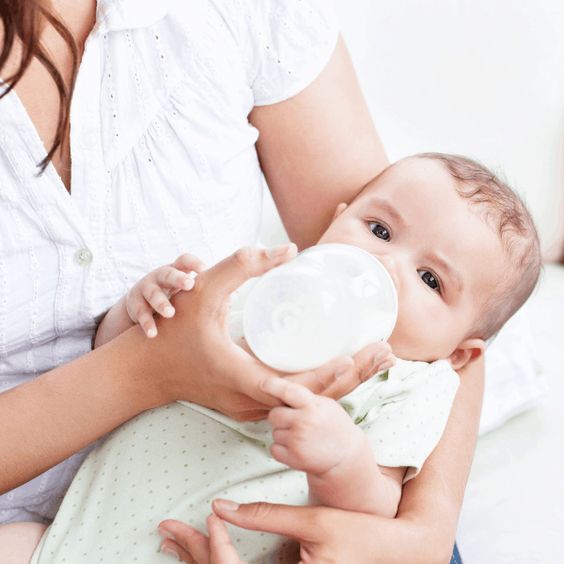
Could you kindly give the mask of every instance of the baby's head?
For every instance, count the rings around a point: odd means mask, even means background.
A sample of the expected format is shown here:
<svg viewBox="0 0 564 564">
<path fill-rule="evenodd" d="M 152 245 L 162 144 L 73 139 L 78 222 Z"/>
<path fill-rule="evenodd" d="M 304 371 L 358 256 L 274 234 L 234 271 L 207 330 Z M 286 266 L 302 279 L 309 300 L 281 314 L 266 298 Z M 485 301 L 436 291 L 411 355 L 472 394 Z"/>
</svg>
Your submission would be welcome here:
<svg viewBox="0 0 564 564">
<path fill-rule="evenodd" d="M 390 166 L 368 184 L 350 205 L 339 204 L 332 222 L 318 243 L 346 243 L 360 247 L 374 255 L 386 266 L 396 284 L 399 306 L 398 321 L 389 341 L 396 356 L 406 359 L 430 361 L 448 357 L 454 368 L 459 368 L 484 351 L 484 341 L 493 336 L 530 295 L 538 279 L 541 264 L 538 237 L 532 220 L 522 201 L 510 188 L 483 166 L 465 157 L 434 153 L 427 153 L 406 158 Z"/>
</svg>

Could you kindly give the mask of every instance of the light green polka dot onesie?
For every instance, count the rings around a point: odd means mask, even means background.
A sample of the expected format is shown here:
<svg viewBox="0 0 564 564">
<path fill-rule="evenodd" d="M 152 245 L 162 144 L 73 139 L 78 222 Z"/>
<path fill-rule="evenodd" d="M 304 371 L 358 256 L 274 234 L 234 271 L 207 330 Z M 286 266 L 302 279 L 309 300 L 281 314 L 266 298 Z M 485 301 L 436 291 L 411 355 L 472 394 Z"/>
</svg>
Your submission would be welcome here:
<svg viewBox="0 0 564 564">
<path fill-rule="evenodd" d="M 176 518 L 204 530 L 212 499 L 222 497 L 242 502 L 263 500 L 291 504 L 305 504 L 307 500 L 307 485 L 304 473 L 290 470 L 269 455 L 270 429 L 267 422 L 239 423 L 210 410 L 188 403 L 174 403 L 139 415 L 112 433 L 105 442 L 88 456 L 76 476 L 52 525 L 48 528 L 32 558 L 32 564 L 166 564 L 171 562 L 170 556 L 158 552 L 161 540 L 156 530 L 158 523 L 165 518 Z M 458 384 L 458 377 L 445 360 L 432 363 L 398 361 L 397 365 L 384 374 L 367 381 L 340 401 L 342 405 L 369 436 L 379 465 L 409 467 L 406 479 L 413 477 L 439 440 L 444 428 Z M 283 539 L 274 535 L 230 527 L 230 535 L 242 559 L 248 562 L 278 562 Z"/>
</svg>

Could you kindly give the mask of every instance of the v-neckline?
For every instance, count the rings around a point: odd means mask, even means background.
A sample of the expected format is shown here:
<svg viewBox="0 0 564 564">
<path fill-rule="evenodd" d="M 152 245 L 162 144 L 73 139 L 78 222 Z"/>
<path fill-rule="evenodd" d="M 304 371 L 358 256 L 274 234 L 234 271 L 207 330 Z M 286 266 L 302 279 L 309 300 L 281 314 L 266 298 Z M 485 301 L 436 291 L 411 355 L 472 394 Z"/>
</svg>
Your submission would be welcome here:
<svg viewBox="0 0 564 564">
<path fill-rule="evenodd" d="M 33 156 L 37 165 L 45 158 L 49 150 L 39 132 L 39 130 L 22 98 L 19 93 L 16 85 L 7 96 L 12 98 L 14 107 L 16 107 L 21 117 L 20 123 L 24 124 L 30 139 L 34 143 Z M 68 137 L 65 141 L 69 143 L 69 158 L 68 163 L 62 162 L 63 166 L 69 165 L 70 169 L 69 187 L 66 185 L 61 174 L 51 159 L 45 169 L 44 174 L 49 174 L 59 189 L 63 189 L 67 196 L 72 198 L 73 193 L 76 189 L 73 185 L 73 161 L 71 137 L 72 133 L 72 107 L 74 94 L 69 101 L 69 126 Z M 84 54 L 84 50 L 89 39 L 95 32 L 98 26 L 98 16 L 101 0 L 95 0 L 95 17 L 94 22 L 84 41 L 83 51 L 80 54 L 80 59 L 77 70 L 77 75 L 80 70 Z M 1 79 L 0 83 L 5 84 Z M 39 166 L 36 171 L 39 172 Z"/>
<path fill-rule="evenodd" d="M 36 126 L 31 117 L 26 107 L 19 96 L 15 88 L 9 92 L 5 98 L 10 101 L 15 110 L 18 114 L 17 122 L 23 125 L 26 137 L 33 145 L 29 148 L 37 170 L 36 173 L 39 173 L 39 163 L 45 158 L 47 151 L 43 141 L 40 136 Z M 59 192 L 63 192 L 67 198 L 72 198 L 72 172 L 71 175 L 71 186 L 68 190 L 61 176 L 51 160 L 49 161 L 43 174 L 47 174 L 53 180 Z M 71 155 L 71 168 L 72 166 L 72 153 Z"/>
</svg>

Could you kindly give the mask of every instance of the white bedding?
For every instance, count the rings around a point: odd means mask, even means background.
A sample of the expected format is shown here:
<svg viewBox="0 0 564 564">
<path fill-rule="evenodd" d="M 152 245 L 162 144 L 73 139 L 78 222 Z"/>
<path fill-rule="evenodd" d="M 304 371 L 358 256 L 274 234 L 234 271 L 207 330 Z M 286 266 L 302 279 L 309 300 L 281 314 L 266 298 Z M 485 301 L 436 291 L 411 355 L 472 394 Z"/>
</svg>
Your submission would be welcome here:
<svg viewBox="0 0 564 564">
<path fill-rule="evenodd" d="M 537 346 L 549 390 L 539 406 L 512 419 L 502 427 L 482 437 L 479 441 L 467 491 L 458 531 L 458 541 L 464 564 L 545 564 L 564 561 L 563 547 L 564 543 L 564 267 L 547 266 L 539 289 L 531 301 L 530 315 Z"/>
</svg>

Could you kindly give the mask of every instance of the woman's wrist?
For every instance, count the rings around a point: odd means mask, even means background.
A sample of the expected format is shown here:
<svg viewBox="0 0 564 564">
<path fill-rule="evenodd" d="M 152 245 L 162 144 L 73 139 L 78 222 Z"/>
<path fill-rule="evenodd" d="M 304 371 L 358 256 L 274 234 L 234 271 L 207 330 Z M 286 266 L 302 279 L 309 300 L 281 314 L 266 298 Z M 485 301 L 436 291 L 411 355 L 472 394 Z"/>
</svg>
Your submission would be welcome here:
<svg viewBox="0 0 564 564">
<path fill-rule="evenodd" d="M 144 335 L 142 329 L 138 325 L 134 325 L 98 349 L 110 357 L 108 360 L 112 374 L 109 384 L 124 405 L 128 406 L 133 416 L 145 410 L 161 406 L 178 399 L 173 392 L 169 376 L 177 367 L 167 364 L 162 345 L 157 339 L 149 339 Z"/>
</svg>

